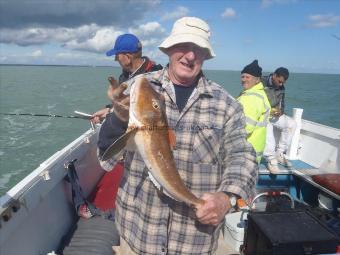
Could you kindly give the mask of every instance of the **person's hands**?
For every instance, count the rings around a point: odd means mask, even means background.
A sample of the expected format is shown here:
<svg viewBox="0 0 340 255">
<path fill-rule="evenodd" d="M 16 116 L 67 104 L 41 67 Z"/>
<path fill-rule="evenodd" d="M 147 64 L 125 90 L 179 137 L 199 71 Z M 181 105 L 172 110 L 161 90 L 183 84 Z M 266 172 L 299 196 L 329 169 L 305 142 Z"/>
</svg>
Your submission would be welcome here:
<svg viewBox="0 0 340 255">
<path fill-rule="evenodd" d="M 280 111 L 276 112 L 272 115 L 275 117 L 280 117 L 282 114 L 282 112 Z"/>
<path fill-rule="evenodd" d="M 106 116 L 109 112 L 110 110 L 109 108 L 105 108 L 103 109 L 102 109 L 98 111 L 93 114 L 92 115 L 91 122 L 95 124 L 100 123 L 104 120 Z"/>
<path fill-rule="evenodd" d="M 110 83 L 109 88 L 108 86 L 107 94 L 112 103 L 113 107 L 113 111 L 119 119 L 125 122 L 127 122 L 129 118 L 129 108 L 130 98 L 129 96 L 124 94 L 123 92 L 127 89 L 127 84 L 123 83 L 119 85 L 117 81 L 113 77 L 109 77 L 108 79 Z"/>
<path fill-rule="evenodd" d="M 271 112 L 271 116 L 275 117 L 279 117 L 283 114 L 281 110 L 276 108 L 272 108 Z"/>
<path fill-rule="evenodd" d="M 199 222 L 203 224 L 208 224 L 216 226 L 223 220 L 225 215 L 231 208 L 231 206 L 228 195 L 227 195 L 223 192 L 219 192 L 215 193 L 205 193 L 201 198 L 206 202 L 202 205 L 197 207 L 196 216 Z"/>
</svg>

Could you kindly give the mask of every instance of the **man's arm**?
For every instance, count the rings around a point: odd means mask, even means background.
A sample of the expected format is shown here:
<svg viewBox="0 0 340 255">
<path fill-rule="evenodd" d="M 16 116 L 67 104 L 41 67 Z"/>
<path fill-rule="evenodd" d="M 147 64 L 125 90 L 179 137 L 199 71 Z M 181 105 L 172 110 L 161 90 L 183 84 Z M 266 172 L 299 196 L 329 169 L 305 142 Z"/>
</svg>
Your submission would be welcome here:
<svg viewBox="0 0 340 255">
<path fill-rule="evenodd" d="M 102 156 L 107 149 L 121 136 L 124 134 L 127 128 L 127 122 L 122 121 L 116 116 L 114 112 L 110 112 L 107 116 L 100 129 L 99 133 L 97 147 L 98 145 L 97 153 L 98 159 L 100 164 L 104 170 L 108 171 L 112 170 L 113 166 L 119 161 L 122 155 L 123 151 L 119 153 L 112 158 L 107 160 L 102 160 Z"/>
<path fill-rule="evenodd" d="M 108 106 L 104 108 L 99 110 L 92 114 L 91 122 L 95 124 L 100 123 L 106 118 L 107 114 L 109 114 L 110 110 L 113 107 L 108 107 Z"/>
<path fill-rule="evenodd" d="M 281 113 L 284 114 L 285 102 L 285 90 L 283 90 L 281 101 Z"/>
<path fill-rule="evenodd" d="M 223 143 L 221 147 L 224 151 L 222 160 L 224 169 L 220 188 L 218 192 L 214 193 L 205 193 L 201 198 L 206 202 L 197 208 L 196 215 L 197 219 L 203 224 L 209 224 L 217 226 L 223 219 L 225 215 L 231 208 L 230 198 L 227 193 L 230 193 L 242 198 L 246 201 L 248 201 L 255 195 L 255 186 L 257 181 L 258 167 L 256 160 L 256 155 L 254 149 L 246 140 L 247 134 L 244 127 L 245 125 L 245 118 L 240 104 L 235 102 L 229 107 L 235 111 L 231 115 L 230 119 L 225 123 L 224 128 Z"/>
<path fill-rule="evenodd" d="M 229 120 L 224 125 L 223 145 L 222 146 L 224 151 L 222 160 L 224 165 L 223 175 L 220 190 L 238 195 L 246 201 L 250 199 L 254 196 L 258 172 L 258 165 L 256 161 L 256 154 L 251 144 L 246 141 L 247 134 L 245 128 L 245 117 L 243 113 L 242 108 L 239 103 L 233 102 L 231 106 L 234 110 Z"/>
<path fill-rule="evenodd" d="M 102 125 L 99 133 L 98 142 L 98 158 L 101 165 L 105 170 L 111 170 L 112 167 L 121 156 L 121 152 L 113 158 L 105 161 L 101 158 L 104 153 L 109 147 L 112 144 L 122 135 L 124 134 L 126 130 L 128 125 L 129 113 L 129 96 L 123 94 L 127 87 L 127 84 L 121 84 L 119 85 L 111 83 L 108 93 L 109 98 L 112 100 L 113 106 Z"/>
</svg>

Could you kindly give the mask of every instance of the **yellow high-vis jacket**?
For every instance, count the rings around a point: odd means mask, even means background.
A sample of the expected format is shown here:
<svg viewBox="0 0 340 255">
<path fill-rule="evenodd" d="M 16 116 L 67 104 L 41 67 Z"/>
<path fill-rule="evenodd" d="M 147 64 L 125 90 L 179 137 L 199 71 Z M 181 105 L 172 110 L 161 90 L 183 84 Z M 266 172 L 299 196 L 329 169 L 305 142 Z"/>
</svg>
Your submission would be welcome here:
<svg viewBox="0 0 340 255">
<path fill-rule="evenodd" d="M 265 147 L 266 139 L 266 127 L 269 120 L 270 111 L 271 107 L 263 86 L 261 81 L 254 86 L 250 89 L 244 90 L 238 98 L 238 101 L 242 104 L 245 116 L 246 116 L 246 130 L 248 134 L 247 142 L 251 143 L 255 150 L 258 162 L 259 164 Z"/>
</svg>

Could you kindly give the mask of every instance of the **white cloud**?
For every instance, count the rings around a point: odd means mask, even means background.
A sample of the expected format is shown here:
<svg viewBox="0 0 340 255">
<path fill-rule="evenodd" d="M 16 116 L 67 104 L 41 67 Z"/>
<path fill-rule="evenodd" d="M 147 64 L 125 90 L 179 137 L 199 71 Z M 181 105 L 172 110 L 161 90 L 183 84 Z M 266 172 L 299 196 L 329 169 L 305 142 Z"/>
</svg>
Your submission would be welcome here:
<svg viewBox="0 0 340 255">
<path fill-rule="evenodd" d="M 65 43 L 64 47 L 71 49 L 88 51 L 101 53 L 107 50 L 112 47 L 116 39 L 119 35 L 123 33 L 122 31 L 115 31 L 114 28 L 113 28 L 108 27 L 99 29 L 94 33 L 89 35 L 89 37 L 83 40 L 76 38 Z"/>
<path fill-rule="evenodd" d="M 112 61 L 112 58 L 107 58 L 103 53 L 112 47 L 118 35 L 128 32 L 128 28 L 138 24 L 156 10 L 160 4 L 160 0 L 133 0 L 95 1 L 91 0 L 73 1 L 58 1 L 52 0 L 36 1 L 8 0 L 0 2 L 2 12 L 0 16 L 0 43 L 10 48 L 16 47 L 26 53 L 16 56 L 6 52 L 6 56 L 1 56 L 0 62 L 13 63 L 26 63 L 30 61 L 40 64 L 47 63 L 52 64 L 57 63 L 55 57 L 59 60 L 66 60 L 60 64 L 77 64 L 77 58 L 83 63 Z M 151 22 L 141 26 L 135 31 L 140 33 L 144 47 L 153 46 L 163 37 L 164 29 L 157 23 Z M 63 52 L 56 55 L 53 51 L 59 46 Z M 180 8 L 179 10 L 184 13 L 188 11 Z M 36 50 L 37 44 L 42 50 Z M 100 54 L 87 54 L 91 52 Z"/>
<path fill-rule="evenodd" d="M 1 38 L 1 43 L 15 44 L 20 46 L 39 45 L 54 43 L 61 44 L 61 46 L 71 49 L 95 52 L 103 52 L 112 46 L 117 36 L 123 33 L 123 32 L 112 27 L 103 27 L 101 28 L 94 24 L 86 25 L 76 28 L 66 28 L 62 27 L 56 28 L 41 28 L 19 29 L 18 30 L 12 29 L 4 29 L 0 30 L 0 33 L 7 35 Z"/>
<path fill-rule="evenodd" d="M 98 1 L 88 0 L 75 0 L 71 1 L 65 0 L 0 0 L 0 6 L 1 11 L 0 20 L 0 28 L 27 28 L 35 26 L 46 27 L 57 27 L 55 26 L 74 28 L 82 25 L 95 23 L 100 26 L 110 26 L 121 27 L 133 25 L 136 21 L 140 21 L 156 8 L 160 5 L 160 0 L 102 0 Z"/>
<path fill-rule="evenodd" d="M 131 28 L 130 27 L 129 32 L 134 34 L 141 40 L 143 47 L 143 48 L 148 47 L 153 47 L 158 46 L 163 39 L 165 35 L 165 30 L 161 25 L 160 23 L 156 22 L 148 22 L 148 23 L 140 25 L 137 27 Z"/>
<path fill-rule="evenodd" d="M 185 7 L 181 6 L 180 5 L 177 9 L 172 12 L 171 12 L 164 14 L 161 18 L 161 20 L 165 21 L 166 20 L 174 20 L 188 15 L 189 11 L 189 9 Z"/>
<path fill-rule="evenodd" d="M 102 53 L 112 47 L 117 37 L 126 32 L 113 27 L 100 27 L 94 23 L 90 25 L 85 25 L 75 28 L 67 28 L 63 27 L 53 28 L 41 28 L 41 27 L 25 29 L 0 29 L 0 33 L 7 36 L 1 36 L 0 42 L 7 44 L 15 44 L 20 46 L 39 45 L 43 45 L 53 43 L 59 44 L 63 47 L 68 49 L 93 52 Z M 149 23 L 142 24 L 137 27 L 129 28 L 128 31 L 136 35 L 142 41 L 143 47 L 153 46 L 158 45 L 165 35 L 165 29 L 157 22 L 147 22 Z"/>
<path fill-rule="evenodd" d="M 139 37 L 143 37 L 156 36 L 162 35 L 165 33 L 165 29 L 162 27 L 160 23 L 156 22 L 148 22 L 148 23 L 137 26 L 139 27 L 134 27 L 129 29 L 129 32 L 134 34 Z"/>
<path fill-rule="evenodd" d="M 161 40 L 157 38 L 151 38 L 149 39 L 141 40 L 142 45 L 145 49 L 145 47 L 149 47 L 158 46 L 156 45 L 160 44 L 160 42 Z"/>
<path fill-rule="evenodd" d="M 22 46 L 35 45 L 51 43 L 63 43 L 74 39 L 83 40 L 90 37 L 94 34 L 100 29 L 97 25 L 93 24 L 89 25 L 86 25 L 75 28 L 67 28 L 63 27 L 53 28 L 48 28 L 38 27 L 23 29 L 0 29 L 0 33 L 4 36 L 1 36 L 0 41 L 2 43 L 14 44 Z"/>
<path fill-rule="evenodd" d="M 39 57 L 43 55 L 42 52 L 42 50 L 36 50 L 34 51 L 30 54 L 27 56 L 35 57 Z"/>
<path fill-rule="evenodd" d="M 315 15 L 311 15 L 307 18 L 312 22 L 309 25 L 309 27 L 316 28 L 320 28 L 333 27 L 337 25 L 337 24 L 340 20 L 340 16 L 338 16 L 331 14 L 317 14 Z"/>
<path fill-rule="evenodd" d="M 222 18 L 224 18 L 231 19 L 236 17 L 236 13 L 234 9 L 232 8 L 226 8 L 224 12 L 221 14 Z"/>
</svg>

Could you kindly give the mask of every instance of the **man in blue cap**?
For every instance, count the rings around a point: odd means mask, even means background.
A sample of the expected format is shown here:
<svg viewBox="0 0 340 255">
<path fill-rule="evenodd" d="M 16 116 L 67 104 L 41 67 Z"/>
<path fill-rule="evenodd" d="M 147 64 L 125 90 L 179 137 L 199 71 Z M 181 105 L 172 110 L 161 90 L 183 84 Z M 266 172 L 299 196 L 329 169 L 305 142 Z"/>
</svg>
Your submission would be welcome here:
<svg viewBox="0 0 340 255">
<path fill-rule="evenodd" d="M 111 56 L 115 55 L 115 61 L 118 61 L 122 68 L 122 72 L 118 80 L 118 84 L 114 77 L 109 77 L 108 79 L 110 83 L 108 90 L 108 96 L 111 101 L 113 101 L 112 94 L 116 86 L 120 84 L 137 75 L 148 72 L 155 71 L 162 69 L 162 67 L 160 64 L 156 64 L 147 57 L 142 55 L 142 45 L 139 39 L 135 35 L 131 34 L 123 34 L 118 36 L 112 49 L 106 52 L 106 56 Z M 98 111 L 93 114 L 92 122 L 97 123 L 101 122 L 106 116 L 109 112 L 113 105 L 109 104 L 105 108 Z"/>
<path fill-rule="evenodd" d="M 161 65 L 157 65 L 146 57 L 142 57 L 142 45 L 139 39 L 134 34 L 123 34 L 118 36 L 112 49 L 106 52 L 106 56 L 115 56 L 115 61 L 118 61 L 122 69 L 122 73 L 119 77 L 118 83 L 114 77 L 108 77 L 110 84 L 107 91 L 111 104 L 93 114 L 92 122 L 98 123 L 105 119 L 100 129 L 98 141 L 98 149 L 99 155 L 106 150 L 108 146 L 112 144 L 118 133 L 123 131 L 120 126 L 113 124 L 116 122 L 122 123 L 124 120 L 120 118 L 118 112 L 128 110 L 129 98 L 123 95 L 123 91 L 125 90 L 124 82 L 133 77 L 139 74 L 163 69 Z M 121 178 L 123 168 L 120 163 L 116 165 L 104 170 L 111 170 L 115 167 L 115 174 L 104 176 L 106 185 L 107 184 L 115 186 L 115 183 L 119 183 L 119 179 Z M 79 215 L 83 217 L 89 218 L 93 216 L 92 212 L 86 203 L 79 205 Z M 115 197 L 117 192 L 118 187 L 114 188 L 108 188 L 103 186 L 100 191 L 102 196 L 110 196 Z M 109 208 L 110 211 L 115 209 L 113 208 Z"/>
<path fill-rule="evenodd" d="M 106 52 L 106 56 L 111 56 L 115 55 L 115 61 L 118 61 L 122 68 L 122 73 L 119 78 L 119 84 L 139 74 L 151 71 L 161 70 L 162 66 L 160 65 L 155 65 L 155 63 L 151 61 L 146 57 L 142 57 L 142 44 L 136 36 L 132 34 L 124 34 L 119 36 L 116 40 L 114 47 L 110 50 Z"/>
</svg>

